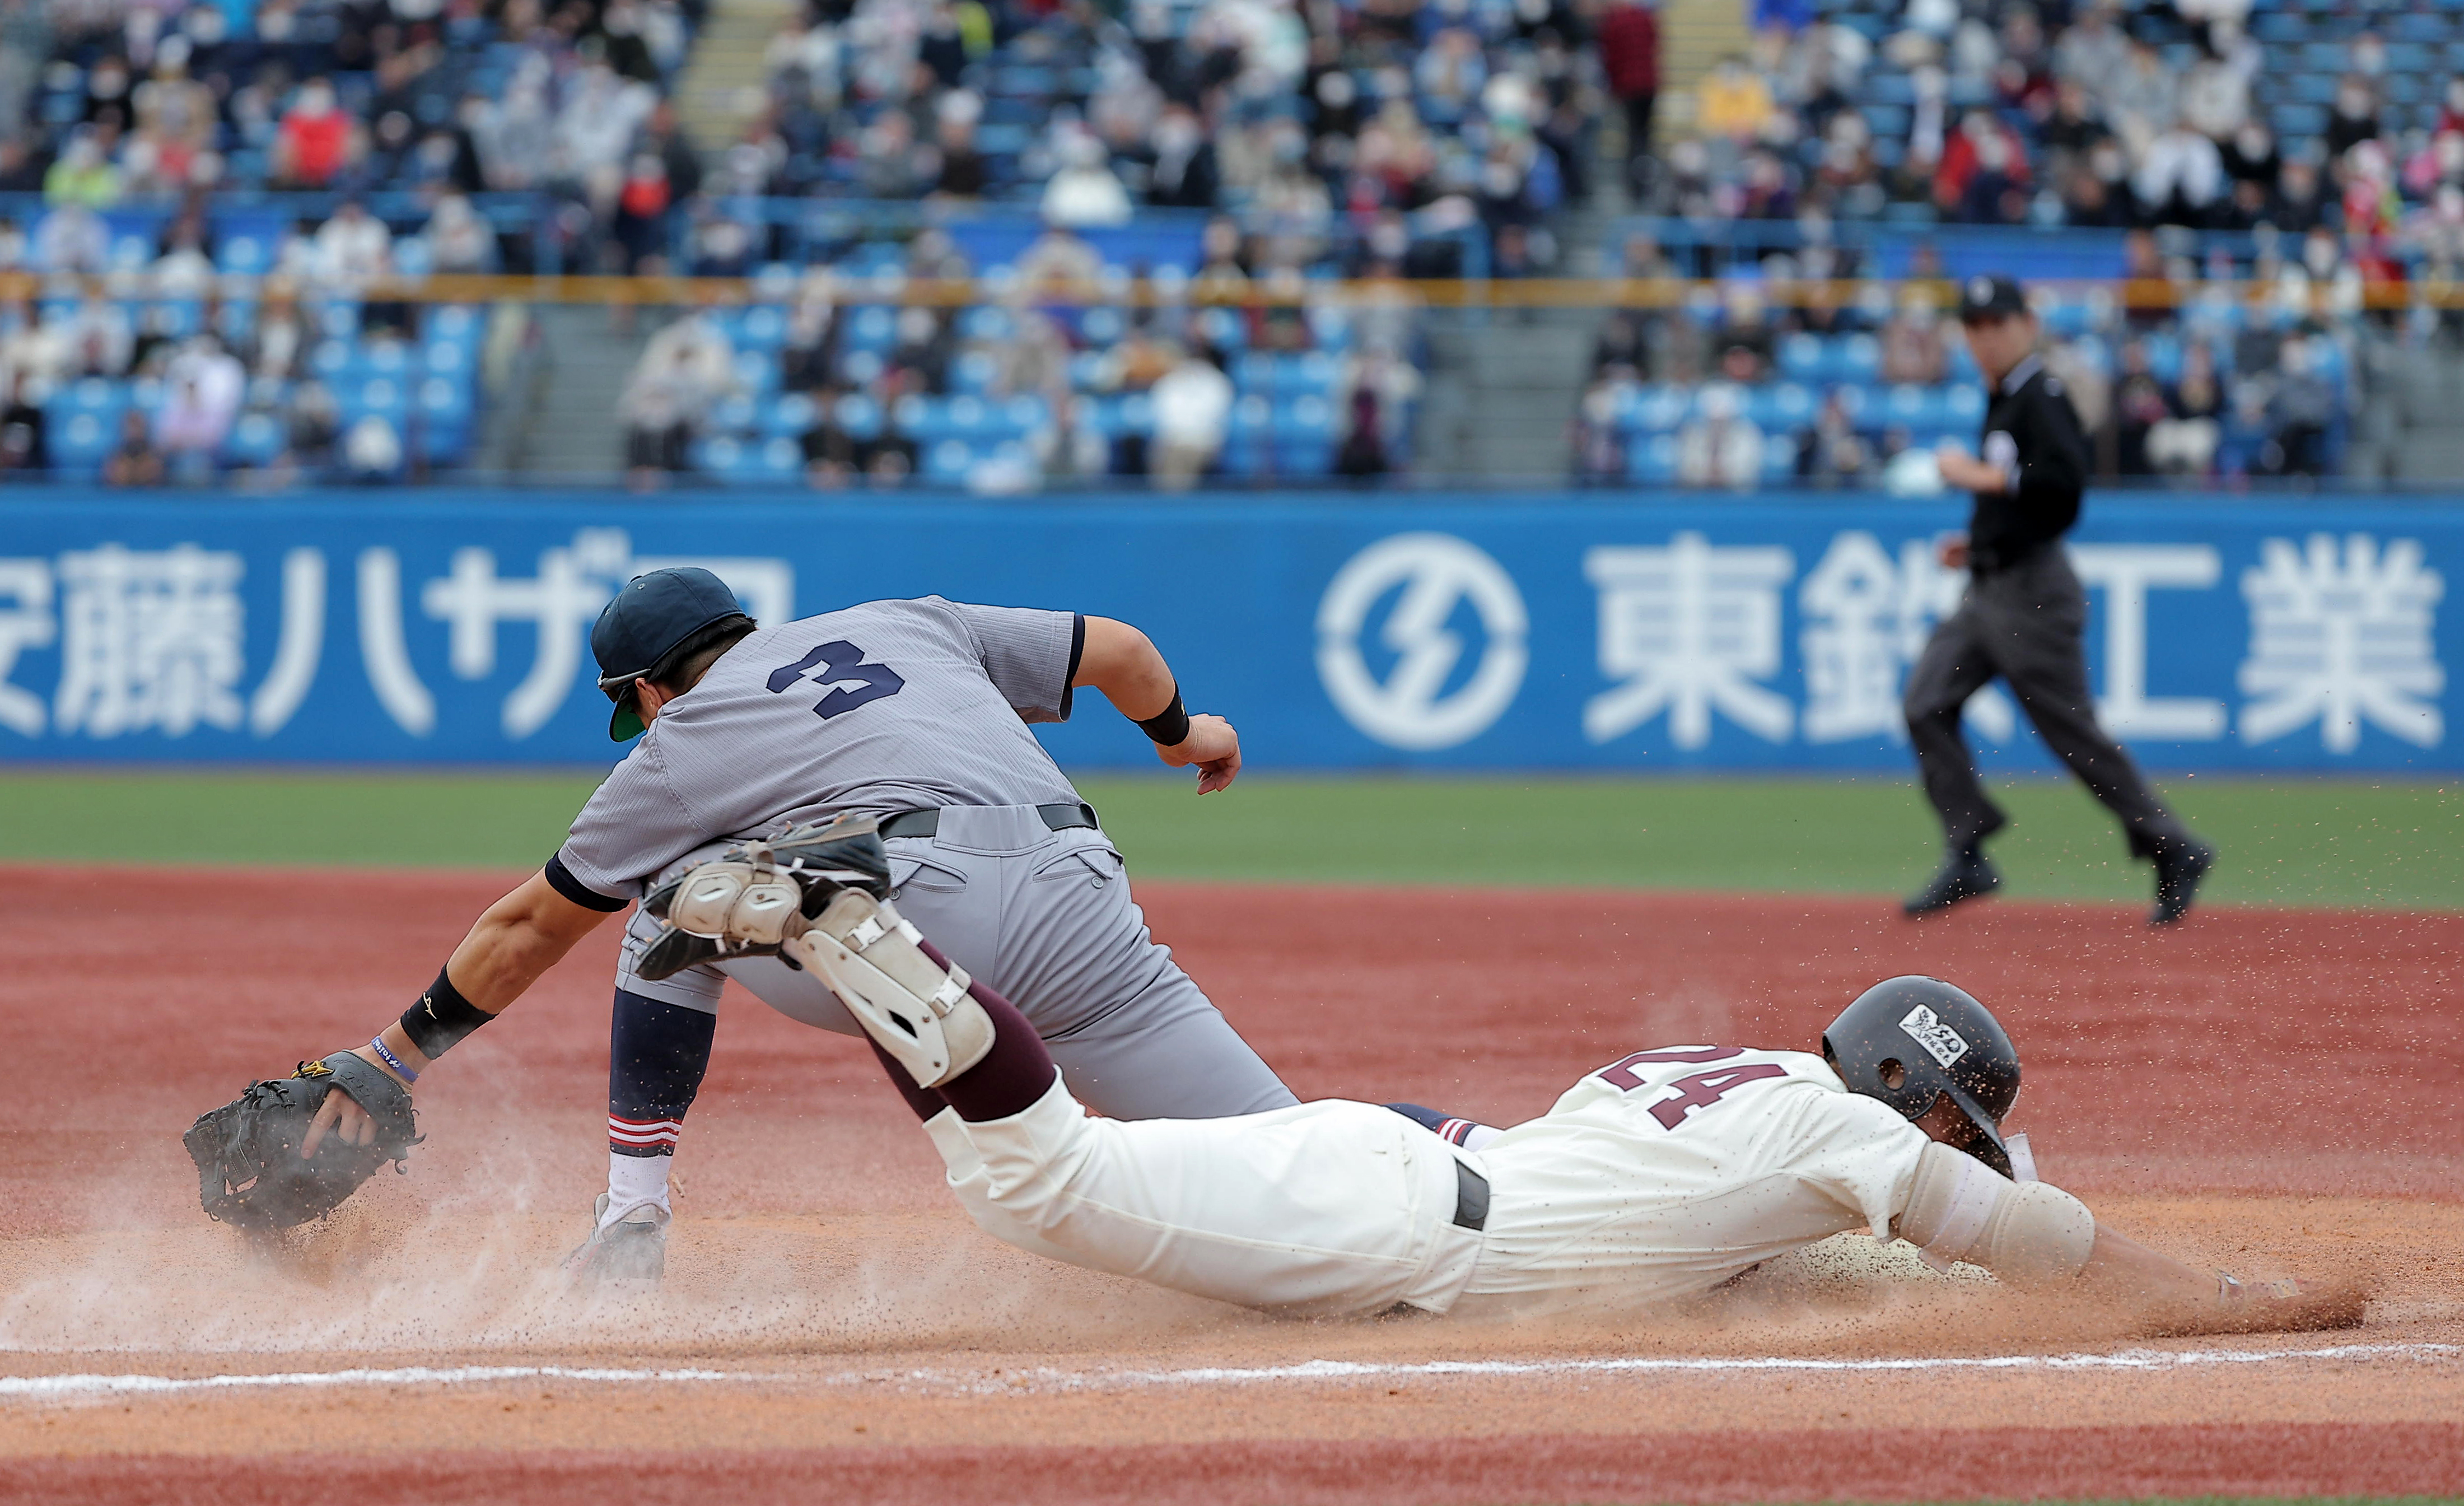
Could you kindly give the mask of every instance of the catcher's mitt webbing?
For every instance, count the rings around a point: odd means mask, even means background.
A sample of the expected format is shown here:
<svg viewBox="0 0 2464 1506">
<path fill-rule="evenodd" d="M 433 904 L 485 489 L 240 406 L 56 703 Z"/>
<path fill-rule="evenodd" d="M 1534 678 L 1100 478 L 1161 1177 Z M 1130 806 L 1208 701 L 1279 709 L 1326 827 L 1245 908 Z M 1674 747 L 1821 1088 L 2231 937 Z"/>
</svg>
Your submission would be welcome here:
<svg viewBox="0 0 2464 1506">
<path fill-rule="evenodd" d="M 286 1229 L 319 1217 L 342 1202 L 387 1161 L 402 1162 L 418 1140 L 410 1094 L 390 1076 L 352 1052 L 340 1052 L 314 1063 L 301 1063 L 292 1077 L 253 1082 L 238 1098 L 201 1117 L 183 1138 L 199 1172 L 202 1207 L 210 1217 L 251 1229 Z M 313 1157 L 303 1159 L 298 1151 L 326 1095 L 338 1086 L 373 1118 L 376 1131 L 370 1144 L 355 1145 L 328 1133 Z"/>
</svg>

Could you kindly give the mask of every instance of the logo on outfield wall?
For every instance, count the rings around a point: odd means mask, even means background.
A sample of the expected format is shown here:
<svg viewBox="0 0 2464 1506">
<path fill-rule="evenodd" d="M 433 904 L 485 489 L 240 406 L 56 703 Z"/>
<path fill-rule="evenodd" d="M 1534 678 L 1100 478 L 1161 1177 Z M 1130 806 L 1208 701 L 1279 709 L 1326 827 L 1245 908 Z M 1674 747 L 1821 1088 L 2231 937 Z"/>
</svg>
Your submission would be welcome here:
<svg viewBox="0 0 2464 1506">
<path fill-rule="evenodd" d="M 650 569 L 692 564 L 721 575 L 759 622 L 791 618 L 794 566 L 782 558 L 637 555 L 625 529 L 583 528 L 569 544 L 543 549 L 531 576 L 499 574 L 496 553 L 477 544 L 455 549 L 448 572 L 407 589 L 400 553 L 381 544 L 360 549 L 348 590 L 333 586 L 325 549 L 297 545 L 283 553 L 274 600 L 275 648 L 255 689 L 247 690 L 247 561 L 242 552 L 186 544 L 141 550 L 114 543 L 43 558 L 0 559 L 0 727 L 29 739 L 51 736 L 105 740 L 144 732 L 181 739 L 203 727 L 273 738 L 292 722 L 325 667 L 329 595 L 355 609 L 359 656 L 369 689 L 387 717 L 411 738 L 429 738 L 439 721 L 436 696 L 413 665 L 408 626 L 421 618 L 445 625 L 450 671 L 461 680 L 483 680 L 496 674 L 500 628 L 527 629 L 534 645 L 532 668 L 505 698 L 498 721 L 507 742 L 521 742 L 544 727 L 574 692 L 597 678 L 585 666 L 587 632 L 608 597 L 627 581 Z M 48 698 L 11 679 L 24 652 L 57 645 L 60 660 L 56 688 Z"/>
<path fill-rule="evenodd" d="M 1317 612 L 1317 663 L 1322 681 L 1337 708 L 1357 729 L 1388 746 L 1423 752 L 1457 745 L 1486 730 L 1505 712 L 1520 688 L 1528 663 L 1526 605 L 1509 576 L 1489 555 L 1458 538 L 1439 533 L 1412 533 L 1384 539 L 1351 559 L 1330 583 Z M 1477 616 L 1485 639 L 1476 667 L 1450 691 L 1468 647 L 1451 622 L 1465 602 Z M 1396 598 L 1376 631 L 1376 643 L 1396 657 L 1382 679 L 1374 672 L 1361 643 L 1375 609 L 1392 594 Z"/>
</svg>

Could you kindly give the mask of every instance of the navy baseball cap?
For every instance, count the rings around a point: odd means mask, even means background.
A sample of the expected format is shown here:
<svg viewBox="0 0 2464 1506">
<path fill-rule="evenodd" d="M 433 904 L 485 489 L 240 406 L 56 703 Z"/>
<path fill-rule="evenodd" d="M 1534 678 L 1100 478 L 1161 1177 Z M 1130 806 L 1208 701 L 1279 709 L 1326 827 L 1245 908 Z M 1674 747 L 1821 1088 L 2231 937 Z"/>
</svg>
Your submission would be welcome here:
<svg viewBox="0 0 2464 1506">
<path fill-rule="evenodd" d="M 1958 313 L 1962 322 L 2029 313 L 2029 305 L 2020 285 L 2011 277 L 1981 276 L 1969 277 L 1963 282 Z"/>
<path fill-rule="evenodd" d="M 590 646 L 601 671 L 599 686 L 615 703 L 608 732 L 612 741 L 627 742 L 646 730 L 636 703 L 634 680 L 650 675 L 663 659 L 701 631 L 724 620 L 746 616 L 734 591 L 713 573 L 700 567 L 681 566 L 649 571 L 627 582 L 605 606 L 590 632 Z"/>
</svg>

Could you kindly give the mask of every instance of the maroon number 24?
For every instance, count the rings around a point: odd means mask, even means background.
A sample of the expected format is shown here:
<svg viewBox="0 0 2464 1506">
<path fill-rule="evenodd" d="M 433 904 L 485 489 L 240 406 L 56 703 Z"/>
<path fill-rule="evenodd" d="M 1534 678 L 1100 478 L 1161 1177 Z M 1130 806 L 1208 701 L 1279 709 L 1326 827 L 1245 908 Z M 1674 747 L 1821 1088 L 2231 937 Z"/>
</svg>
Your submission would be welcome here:
<svg viewBox="0 0 2464 1506">
<path fill-rule="evenodd" d="M 1695 1074 L 1670 1083 L 1675 1095 L 1649 1105 L 1649 1112 L 1666 1130 L 1676 1130 L 1693 1110 L 1717 1104 L 1728 1091 L 1749 1082 L 1785 1076 L 1787 1071 L 1776 1064 L 1744 1065 Z M 1598 1073 L 1601 1078 L 1628 1093 L 1644 1085 L 1633 1069 L 1639 1064 L 1708 1064 L 1743 1054 L 1742 1049 L 1708 1047 L 1643 1052 L 1631 1054 Z"/>
</svg>

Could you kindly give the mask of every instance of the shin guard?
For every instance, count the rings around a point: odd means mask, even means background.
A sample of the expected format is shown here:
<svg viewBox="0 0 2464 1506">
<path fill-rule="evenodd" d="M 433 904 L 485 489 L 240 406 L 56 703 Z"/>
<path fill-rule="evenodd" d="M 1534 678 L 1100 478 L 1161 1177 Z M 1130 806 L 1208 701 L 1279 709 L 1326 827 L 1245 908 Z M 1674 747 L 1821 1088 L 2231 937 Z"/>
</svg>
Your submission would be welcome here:
<svg viewBox="0 0 2464 1506">
<path fill-rule="evenodd" d="M 980 1062 L 993 1047 L 996 1033 L 992 1019 L 968 991 L 970 976 L 955 963 L 943 965 L 925 953 L 920 933 L 890 902 L 856 889 L 842 890 L 801 934 L 782 942 L 781 951 L 805 965 L 829 986 L 869 1035 L 925 1089 L 939 1086 Z"/>
</svg>

